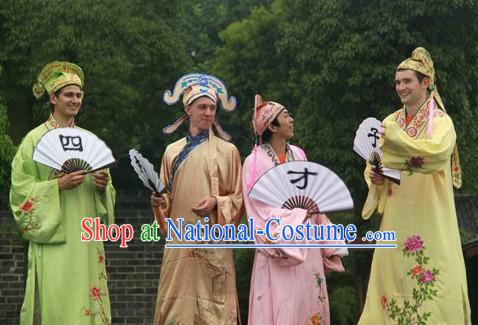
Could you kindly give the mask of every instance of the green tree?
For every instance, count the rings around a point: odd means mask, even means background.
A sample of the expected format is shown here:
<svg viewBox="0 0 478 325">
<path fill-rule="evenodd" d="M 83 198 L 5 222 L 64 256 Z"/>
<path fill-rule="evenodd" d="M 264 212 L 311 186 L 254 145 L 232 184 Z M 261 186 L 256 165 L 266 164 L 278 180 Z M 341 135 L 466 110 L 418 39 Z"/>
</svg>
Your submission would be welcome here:
<svg viewBox="0 0 478 325">
<path fill-rule="evenodd" d="M 276 41 L 282 36 L 278 28 L 279 18 L 265 7 L 261 6 L 253 9 L 250 16 L 238 22 L 231 23 L 219 36 L 225 44 L 217 49 L 217 57 L 211 70 L 216 74 L 221 76 L 226 80 L 231 93 L 237 97 L 239 103 L 237 112 L 228 115 L 224 122 L 233 135 L 233 140 L 243 155 L 249 154 L 254 141 L 251 122 L 255 94 L 260 94 L 266 99 L 273 98 L 291 108 L 295 111 L 291 104 L 287 76 L 288 72 L 288 66 L 286 61 L 276 49 Z"/>
<path fill-rule="evenodd" d="M 179 25 L 179 29 L 183 33 L 187 43 L 188 50 L 194 61 L 196 66 L 199 70 L 210 68 L 214 61 L 216 56 L 216 48 L 222 44 L 219 33 L 232 23 L 240 20 L 250 15 L 252 9 L 261 5 L 270 5 L 273 0 L 212 0 L 199 2 L 197 1 L 185 0 L 181 7 L 181 19 Z"/>
<path fill-rule="evenodd" d="M 473 90 L 476 86 L 478 70 L 476 15 L 478 11 L 478 4 L 473 2 L 453 1 L 315 1 L 278 1 L 278 7 L 285 8 L 281 26 L 284 34 L 278 45 L 279 50 L 294 55 L 287 55 L 291 60 L 291 76 L 296 84 L 302 86 L 296 89 L 295 97 L 299 99 L 299 137 L 302 144 L 315 148 L 309 154 L 329 165 L 334 165 L 345 181 L 355 189 L 363 189 L 359 158 L 350 150 L 357 126 L 365 116 L 375 116 L 382 119 L 400 106 L 393 87 L 394 68 L 418 46 L 423 46 L 431 52 L 435 64 L 438 87 L 450 114 L 455 122 L 465 175 L 465 190 L 470 191 L 476 190 L 478 185 L 476 140 L 478 139 L 476 115 L 477 97 Z"/>
<path fill-rule="evenodd" d="M 346 1 L 304 1 L 276 0 L 270 10 L 264 7 L 255 8 L 249 17 L 228 26 L 220 35 L 224 45 L 218 48 L 213 68 L 216 73 L 224 77 L 242 101 L 239 123 L 242 129 L 248 125 L 254 93 L 259 92 L 284 103 L 297 113 L 297 140 L 306 148 L 310 157 L 336 169 L 356 194 L 363 192 L 362 167 L 363 163 L 351 149 L 355 131 L 362 120 L 369 116 L 384 118 L 400 106 L 393 87 L 394 71 L 399 62 L 409 56 L 414 47 L 423 46 L 429 50 L 435 62 L 438 86 L 449 112 L 455 122 L 465 175 L 465 191 L 474 191 L 478 186 L 476 168 L 477 161 L 476 141 L 478 136 L 475 107 L 478 99 L 473 90 L 476 86 L 477 62 L 476 40 L 477 28 L 474 20 L 478 5 L 473 2 L 453 1 Z M 458 19 L 462 23 L 454 24 Z"/>
<path fill-rule="evenodd" d="M 0 88 L 9 110 L 10 132 L 15 142 L 19 142 L 28 130 L 45 119 L 49 111 L 46 104 L 35 102 L 31 92 L 31 85 L 44 64 L 54 60 L 69 60 L 82 66 L 86 75 L 84 103 L 77 124 L 91 130 L 106 141 L 126 170 L 130 170 L 126 149 L 132 146 L 140 147 L 152 159 L 156 161 L 160 158 L 166 139 L 161 134 L 161 128 L 178 114 L 175 109 L 166 109 L 161 100 L 163 90 L 171 88 L 178 75 L 187 72 L 192 64 L 181 35 L 173 28 L 179 3 L 144 1 L 121 1 L 67 0 L 60 3 L 52 1 L 5 0 L 0 3 L 0 36 L 3 41 L 0 50 L 0 62 L 4 67 L 4 73 L 0 78 Z M 117 173 L 119 178 L 124 173 Z"/>
<path fill-rule="evenodd" d="M 10 178 L 11 163 L 13 156 L 15 152 L 15 148 L 8 134 L 7 135 L 8 122 L 6 108 L 0 100 L 0 193 L 6 188 Z"/>
<path fill-rule="evenodd" d="M 218 48 L 214 69 L 215 73 L 224 77 L 243 103 L 239 111 L 232 119 L 235 130 L 249 129 L 253 94 L 260 93 L 266 98 L 284 103 L 296 116 L 296 136 L 294 140 L 304 147 L 310 159 L 330 167 L 344 180 L 351 190 L 356 204 L 356 215 L 333 216 L 335 222 L 354 222 L 363 231 L 376 228 L 379 220 L 362 221 L 359 215 L 367 192 L 363 179 L 364 162 L 352 150 L 356 128 L 364 118 L 372 116 L 382 119 L 401 106 L 394 90 L 394 69 L 415 47 L 422 46 L 429 50 L 434 60 L 438 87 L 449 113 L 454 120 L 464 173 L 464 192 L 475 192 L 478 188 L 477 114 L 478 98 L 474 91 L 478 81 L 477 23 L 478 3 L 456 0 L 452 1 L 406 0 L 342 1 L 275 0 L 270 8 L 255 8 L 249 17 L 229 25 L 220 35 L 223 45 Z M 359 302 L 354 308 L 357 317 L 363 303 L 371 253 L 354 251 L 345 261 L 347 273 L 331 277 L 330 295 L 340 297 L 353 293 Z M 338 305 L 332 305 L 333 319 L 343 325 L 351 320 L 343 317 L 347 312 Z M 243 155 L 250 151 L 250 139 L 242 138 L 238 140 Z"/>
</svg>

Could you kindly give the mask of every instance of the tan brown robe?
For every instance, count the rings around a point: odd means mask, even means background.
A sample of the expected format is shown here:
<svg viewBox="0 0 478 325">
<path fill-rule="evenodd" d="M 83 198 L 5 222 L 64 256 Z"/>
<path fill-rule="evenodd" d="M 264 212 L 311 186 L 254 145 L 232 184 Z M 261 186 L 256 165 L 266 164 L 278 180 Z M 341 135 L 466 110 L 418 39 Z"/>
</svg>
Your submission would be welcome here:
<svg viewBox="0 0 478 325">
<path fill-rule="evenodd" d="M 186 249 L 165 249 L 162 264 L 154 324 L 236 324 L 238 319 L 238 305 L 232 249 L 206 249 L 188 248 Z M 206 197 L 214 196 L 217 200 L 217 209 L 210 216 L 209 224 L 239 223 L 243 208 L 241 178 L 241 164 L 239 152 L 235 146 L 217 137 L 210 130 L 209 139 L 195 147 L 176 172 L 169 197 L 171 202 L 162 211 L 164 215 L 175 220 L 179 217 L 184 217 L 184 223 L 195 223 L 204 218 L 193 213 L 190 208 Z M 168 185 L 174 160 L 186 144 L 186 137 L 171 144 L 167 147 L 163 157 L 160 176 L 163 183 Z M 170 243 L 178 243 L 176 239 Z"/>
</svg>

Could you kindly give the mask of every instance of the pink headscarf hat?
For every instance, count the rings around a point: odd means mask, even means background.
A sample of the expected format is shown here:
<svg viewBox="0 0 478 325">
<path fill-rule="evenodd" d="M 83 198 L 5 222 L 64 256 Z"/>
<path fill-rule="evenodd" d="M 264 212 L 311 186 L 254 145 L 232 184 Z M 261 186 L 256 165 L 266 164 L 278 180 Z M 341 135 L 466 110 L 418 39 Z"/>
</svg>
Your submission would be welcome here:
<svg viewBox="0 0 478 325">
<path fill-rule="evenodd" d="M 285 108 L 284 106 L 276 102 L 268 101 L 263 101 L 260 95 L 256 94 L 255 97 L 254 114 L 252 123 L 254 128 L 255 133 L 259 136 L 263 134 L 269 125 Z"/>
<path fill-rule="evenodd" d="M 256 94 L 255 97 L 253 124 L 254 130 L 257 136 L 261 137 L 269 125 L 285 108 L 284 106 L 276 102 L 268 101 L 264 102 L 259 94 Z M 252 176 L 246 181 L 247 190 L 250 191 L 255 182 L 257 178 L 257 142 L 254 146 L 252 153 L 253 155 L 253 165 Z"/>
</svg>

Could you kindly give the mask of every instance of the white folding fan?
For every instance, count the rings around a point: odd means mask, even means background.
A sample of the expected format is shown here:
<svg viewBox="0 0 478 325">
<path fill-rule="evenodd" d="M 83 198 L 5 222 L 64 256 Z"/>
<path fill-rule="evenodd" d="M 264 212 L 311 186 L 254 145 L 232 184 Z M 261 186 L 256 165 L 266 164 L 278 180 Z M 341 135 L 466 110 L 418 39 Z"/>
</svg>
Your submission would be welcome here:
<svg viewBox="0 0 478 325">
<path fill-rule="evenodd" d="M 129 153 L 131 164 L 138 175 L 139 179 L 143 182 L 144 186 L 155 192 L 159 194 L 164 191 L 165 187 L 158 177 L 158 175 L 154 169 L 154 166 L 135 149 L 130 149 Z"/>
<path fill-rule="evenodd" d="M 37 144 L 33 154 L 33 160 L 68 174 L 75 171 L 82 170 L 90 172 L 105 168 L 111 165 L 115 162 L 111 149 L 101 140 L 95 135 L 82 129 L 66 127 L 64 128 L 56 128 L 51 130 L 44 134 Z"/>
<path fill-rule="evenodd" d="M 356 135 L 354 141 L 354 151 L 371 164 L 374 171 L 383 176 L 389 179 L 396 184 L 400 184 L 400 170 L 391 169 L 384 167 L 382 163 L 382 152 L 379 147 L 378 142 L 380 135 L 380 131 L 383 129 L 380 121 L 371 117 L 364 120 L 360 125 L 356 132 Z"/>
<path fill-rule="evenodd" d="M 270 169 L 266 172 L 256 181 L 249 194 L 253 198 L 274 207 L 287 209 L 300 208 L 322 213 L 338 211 L 344 211 L 353 209 L 353 201 L 349 191 L 343 181 L 333 172 L 327 168 L 317 163 L 306 161 L 294 161 L 279 165 Z"/>
</svg>

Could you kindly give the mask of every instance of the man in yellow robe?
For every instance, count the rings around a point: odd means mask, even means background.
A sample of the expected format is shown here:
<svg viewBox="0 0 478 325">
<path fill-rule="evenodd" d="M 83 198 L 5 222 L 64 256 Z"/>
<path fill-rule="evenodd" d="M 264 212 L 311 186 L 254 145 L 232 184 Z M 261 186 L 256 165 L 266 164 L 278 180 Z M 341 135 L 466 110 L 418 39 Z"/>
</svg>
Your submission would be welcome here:
<svg viewBox="0 0 478 325">
<path fill-rule="evenodd" d="M 364 219 L 368 219 L 376 209 L 383 216 L 379 230 L 392 230 L 396 232 L 398 248 L 394 250 L 376 249 L 373 258 L 365 306 L 358 324 L 471 324 L 470 308 L 467 293 L 467 282 L 454 203 L 453 186 L 461 187 L 461 173 L 456 145 L 456 135 L 452 120 L 446 113 L 435 84 L 435 72 L 430 54 L 424 48 L 416 48 L 412 55 L 398 66 L 395 76 L 396 91 L 404 106 L 383 120 L 384 133 L 380 140 L 384 167 L 402 170 L 400 185 L 396 185 L 370 170 L 369 165 L 364 173 L 369 187 L 369 192 L 362 214 Z"/>
<path fill-rule="evenodd" d="M 12 182 L 10 192 L 10 203 L 13 214 L 24 239 L 28 240 L 28 266 L 25 294 L 20 316 L 20 325 L 41 324 L 111 324 L 110 302 L 108 293 L 103 242 L 82 242 L 80 236 L 82 232 L 81 222 L 83 218 L 98 216 L 103 223 L 112 224 L 114 220 L 115 191 L 107 170 L 90 174 L 80 171 L 65 174 L 32 160 L 35 146 L 45 133 L 52 129 L 62 127 L 76 127 L 75 118 L 81 109 L 83 94 L 84 76 L 81 68 L 75 64 L 63 61 L 56 61 L 48 64 L 42 69 L 33 88 L 34 95 L 38 100 L 46 94 L 52 107 L 52 113 L 48 120 L 29 132 L 22 141 L 12 163 Z"/>
<path fill-rule="evenodd" d="M 183 92 L 184 115 L 177 121 L 163 130 L 166 134 L 174 132 L 185 120 L 189 119 L 189 131 L 187 136 L 167 146 L 162 161 L 160 176 L 168 191 L 160 197 L 153 194 L 151 198 L 152 207 L 160 224 L 164 224 L 164 217 L 173 219 L 177 225 L 177 218 L 184 218 L 184 224 L 200 222 L 210 224 L 238 224 L 242 214 L 241 164 L 239 152 L 234 145 L 224 140 L 229 138 L 215 119 L 216 109 L 219 100 L 225 110 L 234 110 L 236 98 L 228 99 L 226 89 L 220 80 L 208 75 L 188 74 L 179 79 L 171 97 L 167 91 L 164 99 L 169 104 L 175 103 Z M 184 249 L 165 249 L 162 264 L 154 324 L 236 324 L 239 316 L 232 249 L 216 249 L 186 248 Z M 177 239 L 172 243 L 178 243 Z"/>
</svg>

